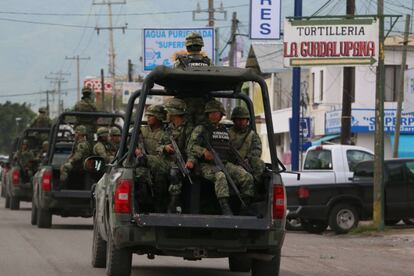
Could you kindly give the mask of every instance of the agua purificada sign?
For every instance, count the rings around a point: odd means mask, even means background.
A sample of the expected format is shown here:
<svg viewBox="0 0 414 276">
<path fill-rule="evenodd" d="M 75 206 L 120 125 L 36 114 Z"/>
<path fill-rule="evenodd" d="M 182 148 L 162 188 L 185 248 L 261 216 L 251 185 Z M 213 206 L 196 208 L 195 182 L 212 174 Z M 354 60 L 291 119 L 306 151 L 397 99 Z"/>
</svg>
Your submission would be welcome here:
<svg viewBox="0 0 414 276">
<path fill-rule="evenodd" d="M 284 26 L 284 65 L 293 67 L 306 66 L 322 66 L 333 65 L 348 66 L 363 65 L 376 66 L 378 58 L 379 34 L 379 23 L 375 18 L 343 19 L 334 18 L 312 19 L 286 19 Z"/>
</svg>

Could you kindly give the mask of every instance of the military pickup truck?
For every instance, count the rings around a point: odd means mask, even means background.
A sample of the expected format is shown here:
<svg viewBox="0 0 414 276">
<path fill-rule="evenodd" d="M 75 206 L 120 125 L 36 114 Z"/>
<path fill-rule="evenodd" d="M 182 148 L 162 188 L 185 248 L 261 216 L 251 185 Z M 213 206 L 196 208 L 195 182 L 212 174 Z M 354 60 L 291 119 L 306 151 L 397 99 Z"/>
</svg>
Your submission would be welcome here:
<svg viewBox="0 0 414 276">
<path fill-rule="evenodd" d="M 209 67 L 186 69 L 171 69 L 160 65 L 145 78 L 142 90 L 136 92 L 131 96 L 127 108 L 120 149 L 114 161 L 106 167 L 104 176 L 99 180 L 94 191 L 95 199 L 94 224 L 92 255 L 92 266 L 97 267 L 106 267 L 107 275 L 130 275 L 132 254 L 147 255 L 151 260 L 156 255 L 181 257 L 188 260 L 199 260 L 203 258 L 228 258 L 230 271 L 251 271 L 252 276 L 279 276 L 281 253 L 285 232 L 285 192 L 280 173 L 284 169 L 276 154 L 272 119 L 266 82 L 251 70 L 222 67 Z M 202 98 L 204 103 L 210 98 L 236 99 L 246 104 L 250 113 L 250 121 L 255 123 L 253 105 L 249 97 L 240 91 L 244 82 L 255 82 L 260 86 L 262 94 L 268 141 L 271 160 L 266 166 L 263 183 L 256 187 L 257 196 L 252 205 L 252 214 L 235 213 L 231 216 L 223 216 L 218 208 L 213 185 L 197 175 L 191 175 L 193 184 L 184 181 L 182 197 L 183 209 L 181 214 L 155 213 L 155 211 L 140 211 L 140 206 L 142 198 L 139 179 L 135 178 L 136 165 L 134 151 L 138 143 L 140 126 L 144 123 L 142 119 L 147 99 L 151 96 Z M 134 121 L 132 136 L 128 139 L 128 130 L 130 121 Z M 165 90 L 151 90 L 155 84 L 163 86 Z M 102 160 L 96 159 L 96 168 L 102 167 Z M 137 100 L 139 100 L 134 117 L 132 111 Z M 240 203 L 233 194 L 235 204 Z M 255 124 L 251 124 L 251 128 L 255 129 Z"/>
<path fill-rule="evenodd" d="M 373 209 L 373 161 L 364 161 L 355 166 L 353 179 L 351 183 L 338 183 L 334 185 L 327 184 L 311 185 L 306 185 L 291 187 L 286 187 L 288 202 L 289 216 L 312 222 L 315 226 L 311 232 L 316 233 L 324 231 L 328 225 L 334 231 L 339 234 L 347 233 L 352 229 L 357 226 L 359 221 L 372 219 Z M 392 225 L 402 220 L 407 224 L 413 224 L 414 200 L 414 159 L 393 159 L 384 161 L 385 207 L 385 224 Z"/>
<path fill-rule="evenodd" d="M 75 216 L 86 217 L 92 217 L 91 200 L 91 185 L 98 180 L 98 176 L 82 170 L 74 170 L 70 173 L 66 182 L 62 183 L 60 179 L 60 166 L 64 164 L 71 153 L 74 145 L 74 137 L 73 133 L 76 125 L 88 123 L 88 128 L 93 129 L 100 126 L 104 126 L 108 127 L 117 126 L 117 121 L 121 120 L 122 116 L 111 113 L 93 112 L 65 112 L 60 115 L 55 123 L 52 127 L 49 139 L 49 148 L 45 159 L 33 178 L 33 196 L 32 205 L 31 224 L 36 225 L 40 228 L 50 228 L 52 224 L 52 215 L 59 215 L 63 217 Z"/>
<path fill-rule="evenodd" d="M 39 153 L 41 152 L 43 139 L 47 139 L 50 129 L 48 128 L 29 128 L 24 130 L 22 135 L 17 139 L 12 148 L 13 148 L 12 152 L 10 155 L 10 167 L 7 171 L 4 184 L 6 193 L 6 198 L 5 202 L 6 208 L 10 208 L 12 210 L 18 210 L 20 207 L 20 201 L 26 201 L 30 202 L 32 199 L 32 187 L 31 182 L 34 170 L 35 171 L 40 163 Z M 26 167 L 23 166 L 23 161 L 20 152 L 23 142 L 27 143 L 27 151 L 34 157 L 30 160 L 26 160 Z"/>
</svg>

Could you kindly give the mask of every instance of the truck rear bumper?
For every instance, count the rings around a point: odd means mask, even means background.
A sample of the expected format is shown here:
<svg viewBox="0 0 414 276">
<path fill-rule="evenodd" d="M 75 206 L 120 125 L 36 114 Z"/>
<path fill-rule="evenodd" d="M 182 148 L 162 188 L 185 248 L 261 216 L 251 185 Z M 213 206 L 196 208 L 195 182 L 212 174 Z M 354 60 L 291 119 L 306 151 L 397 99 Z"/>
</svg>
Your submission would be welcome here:
<svg viewBox="0 0 414 276">
<path fill-rule="evenodd" d="M 31 201 L 32 195 L 32 184 L 29 182 L 25 183 L 20 183 L 17 185 L 15 185 L 11 184 L 11 194 L 12 196 L 20 199 L 20 200 L 24 200 Z"/>
<path fill-rule="evenodd" d="M 301 205 L 299 206 L 288 206 L 287 218 L 289 219 L 294 218 L 309 219 L 326 220 L 328 215 L 328 211 L 326 206 L 322 205 L 323 206 L 311 206 Z"/>
<path fill-rule="evenodd" d="M 61 190 L 59 191 L 53 191 L 45 195 L 40 203 L 41 208 L 43 208 L 51 210 L 53 214 L 64 216 L 77 216 L 88 217 L 92 216 L 91 203 L 91 191 L 75 190 Z"/>
</svg>

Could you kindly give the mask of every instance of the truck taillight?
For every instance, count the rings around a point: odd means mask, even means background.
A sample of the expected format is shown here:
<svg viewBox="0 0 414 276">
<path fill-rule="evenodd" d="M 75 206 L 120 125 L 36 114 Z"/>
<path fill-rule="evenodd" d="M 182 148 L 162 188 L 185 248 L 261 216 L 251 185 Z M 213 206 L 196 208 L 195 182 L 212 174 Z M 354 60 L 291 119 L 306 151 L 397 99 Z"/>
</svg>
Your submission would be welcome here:
<svg viewBox="0 0 414 276">
<path fill-rule="evenodd" d="M 309 189 L 305 187 L 300 187 L 297 192 L 298 198 L 301 199 L 305 199 L 309 198 L 310 194 Z"/>
<path fill-rule="evenodd" d="M 131 193 L 132 181 L 127 179 L 122 179 L 118 181 L 115 192 L 114 201 L 114 212 L 117 213 L 130 213 L 131 211 Z"/>
<path fill-rule="evenodd" d="M 285 215 L 286 209 L 285 191 L 283 185 L 279 184 L 275 184 L 274 186 L 273 184 L 273 211 L 272 215 L 273 219 L 283 219 Z"/>
<path fill-rule="evenodd" d="M 12 173 L 12 184 L 14 185 L 18 185 L 20 182 L 20 171 L 18 170 L 13 170 Z"/>
<path fill-rule="evenodd" d="M 50 171 L 44 171 L 44 173 L 42 175 L 41 185 L 42 191 L 48 192 L 51 191 L 52 183 L 52 172 Z"/>
</svg>

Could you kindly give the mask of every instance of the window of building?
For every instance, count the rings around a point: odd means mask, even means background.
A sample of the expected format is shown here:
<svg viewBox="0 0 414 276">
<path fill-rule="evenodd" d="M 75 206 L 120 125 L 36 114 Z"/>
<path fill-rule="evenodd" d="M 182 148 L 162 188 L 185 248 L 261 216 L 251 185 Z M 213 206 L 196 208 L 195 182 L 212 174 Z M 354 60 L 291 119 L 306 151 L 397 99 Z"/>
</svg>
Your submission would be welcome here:
<svg viewBox="0 0 414 276">
<path fill-rule="evenodd" d="M 399 91 L 399 85 L 400 69 L 400 65 L 386 65 L 385 68 L 385 99 L 384 97 L 385 102 L 395 102 L 397 99 L 397 94 Z"/>
<path fill-rule="evenodd" d="M 320 86 L 319 101 L 322 102 L 323 100 L 324 82 L 324 72 L 322 69 L 320 72 Z"/>
</svg>

